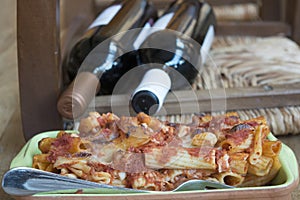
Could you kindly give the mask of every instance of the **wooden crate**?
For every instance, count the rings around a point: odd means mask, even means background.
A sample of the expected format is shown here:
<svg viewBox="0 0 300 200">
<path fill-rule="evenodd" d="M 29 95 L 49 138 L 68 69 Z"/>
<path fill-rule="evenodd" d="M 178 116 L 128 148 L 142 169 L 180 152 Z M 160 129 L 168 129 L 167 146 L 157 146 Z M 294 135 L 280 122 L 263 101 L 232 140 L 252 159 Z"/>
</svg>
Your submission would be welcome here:
<svg viewBox="0 0 300 200">
<path fill-rule="evenodd" d="M 27 140 L 36 134 L 43 131 L 63 128 L 64 121 L 57 111 L 56 106 L 58 98 L 62 91 L 62 80 L 63 76 L 61 67 L 63 58 L 67 50 L 72 43 L 72 38 L 79 36 L 91 22 L 95 16 L 99 5 L 92 0 L 25 0 L 17 0 L 17 24 L 18 58 L 21 110 L 24 135 Z M 285 1 L 277 0 L 249 0 L 245 1 L 231 0 L 225 0 L 221 1 L 213 0 L 208 0 L 213 6 L 228 5 L 235 4 L 240 2 L 247 3 L 260 3 L 260 20 L 256 21 L 236 22 L 219 22 L 217 28 L 217 36 L 234 35 L 247 36 L 251 35 L 262 36 L 268 36 L 281 34 L 293 39 L 293 41 L 300 42 L 300 0 L 289 0 Z M 279 88 L 267 96 L 264 92 L 260 93 L 252 88 L 248 88 L 248 93 L 241 96 L 238 90 L 226 91 L 229 98 L 227 101 L 232 107 L 228 109 L 239 109 L 241 105 L 234 103 L 243 98 L 273 98 L 269 95 L 278 95 L 278 97 L 285 98 L 286 92 Z M 295 86 L 294 92 L 289 92 L 292 96 L 290 104 L 293 105 L 298 103 L 292 100 L 300 97 L 298 87 Z M 153 0 L 157 7 L 164 8 L 171 0 L 158 1 L 160 0 Z M 284 101 L 280 101 L 272 106 L 283 106 Z M 109 3 L 109 0 L 101 1 L 101 6 Z M 200 98 L 199 101 L 208 101 Z"/>
</svg>

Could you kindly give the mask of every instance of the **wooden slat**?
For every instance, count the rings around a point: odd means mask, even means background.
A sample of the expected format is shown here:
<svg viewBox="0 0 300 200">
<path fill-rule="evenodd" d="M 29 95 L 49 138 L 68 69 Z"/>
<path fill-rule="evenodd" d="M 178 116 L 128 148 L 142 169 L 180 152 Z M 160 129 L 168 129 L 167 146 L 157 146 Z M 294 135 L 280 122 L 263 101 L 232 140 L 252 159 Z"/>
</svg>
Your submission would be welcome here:
<svg viewBox="0 0 300 200">
<path fill-rule="evenodd" d="M 206 0 L 206 2 L 207 2 L 213 6 L 219 6 L 228 5 L 239 4 L 254 3 L 258 3 L 258 0 Z"/>
<path fill-rule="evenodd" d="M 287 0 L 285 1 L 287 10 L 286 11 L 286 21 L 292 25 L 292 39 L 298 43 L 299 45 L 300 43 L 300 0 Z"/>
<path fill-rule="evenodd" d="M 293 31 L 293 37 L 294 41 L 296 41 L 299 45 L 300 43 L 300 0 L 297 0 L 296 3 L 294 16 Z"/>
<path fill-rule="evenodd" d="M 254 3 L 256 3 L 259 1 L 257 0 L 221 0 L 206 0 L 210 5 L 215 6 L 229 5 L 236 4 Z M 153 2 L 155 6 L 159 9 L 162 9 L 167 7 L 170 3 L 174 1 L 175 0 L 150 0 L 150 2 Z M 107 5 L 112 2 L 114 1 L 112 0 L 95 0 L 96 4 L 97 5 L 101 7 L 103 4 L 103 6 Z"/>
<path fill-rule="evenodd" d="M 262 2 L 262 6 L 260 8 L 261 15 L 261 19 L 267 21 L 280 21 L 282 16 L 281 15 L 282 12 L 281 7 L 281 0 L 261 0 Z"/>
<path fill-rule="evenodd" d="M 218 23 L 216 30 L 217 35 L 244 35 L 261 36 L 263 37 L 268 36 L 281 35 L 290 36 L 291 34 L 291 27 L 287 24 L 282 22 L 270 21 L 258 21 L 254 22 L 222 22 Z"/>
<path fill-rule="evenodd" d="M 258 87 L 238 88 L 204 90 L 190 91 L 192 90 L 180 91 L 174 91 L 167 96 L 164 105 L 164 110 L 169 114 L 185 114 L 199 112 L 221 111 L 228 110 L 238 110 L 247 109 L 266 108 L 279 107 L 296 105 L 300 105 L 300 84 L 295 84 L 291 85 L 283 85 Z M 129 112 L 129 95 L 115 95 L 112 100 L 111 96 L 97 96 L 95 99 L 95 109 L 102 113 L 115 111 L 119 114 L 125 114 Z"/>
<path fill-rule="evenodd" d="M 243 4 L 252 3 L 256 3 L 259 1 L 257 0 L 206 0 L 206 2 L 213 6 L 231 5 L 236 4 Z M 149 0 L 152 2 L 156 5 L 163 5 L 163 6 L 170 3 L 174 1 L 175 0 Z M 111 1 L 109 0 L 103 0 L 106 1 Z M 97 0 L 100 1 L 104 1 L 102 0 Z"/>
<path fill-rule="evenodd" d="M 60 81 L 61 73 L 58 65 L 60 58 L 58 21 L 57 16 L 58 0 L 17 0 L 17 29 L 18 51 L 18 58 L 19 74 L 21 110 L 23 129 L 24 134 L 27 139 L 39 132 L 51 129 L 58 129 L 62 128 L 62 121 L 56 109 L 56 103 L 58 95 L 60 91 Z"/>
<path fill-rule="evenodd" d="M 148 0 L 151 2 L 155 5 L 157 9 L 162 9 L 167 8 L 170 3 L 174 1 L 175 0 Z M 95 0 L 96 4 L 98 8 L 99 9 L 100 9 L 108 5 L 114 1 L 112 0 Z"/>
</svg>

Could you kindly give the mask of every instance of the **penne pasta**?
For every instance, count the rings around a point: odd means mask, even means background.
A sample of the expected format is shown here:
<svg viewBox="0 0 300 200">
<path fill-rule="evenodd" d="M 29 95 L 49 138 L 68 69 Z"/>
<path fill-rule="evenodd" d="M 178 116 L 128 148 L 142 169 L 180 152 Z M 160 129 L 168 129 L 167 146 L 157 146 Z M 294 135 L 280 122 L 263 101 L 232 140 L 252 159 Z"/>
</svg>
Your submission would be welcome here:
<svg viewBox="0 0 300 200">
<path fill-rule="evenodd" d="M 249 164 L 247 160 L 249 156 L 249 154 L 247 153 L 233 153 L 229 155 L 230 159 L 229 163 L 231 171 L 235 173 L 241 174 L 242 175 L 246 175 L 248 171 L 248 168 Z"/>
<path fill-rule="evenodd" d="M 159 173 L 154 171 L 155 172 L 150 172 L 138 174 L 132 174 L 129 178 L 129 184 L 135 189 L 160 190 L 164 185 L 165 180 L 164 180 L 163 176 Z"/>
<path fill-rule="evenodd" d="M 55 170 L 54 169 L 53 164 L 49 162 L 50 161 L 46 158 L 48 158 L 48 154 L 38 154 L 33 157 L 33 162 L 32 167 L 38 169 L 51 172 Z"/>
<path fill-rule="evenodd" d="M 74 168 L 71 166 L 67 168 L 69 169 L 68 170 L 72 173 L 76 175 L 76 177 L 83 178 L 87 179 L 86 178 L 86 176 L 85 178 L 83 171 L 79 169 Z"/>
<path fill-rule="evenodd" d="M 60 169 L 60 168 L 64 168 L 68 166 L 76 165 L 77 164 L 81 165 L 85 165 L 87 164 L 87 160 L 80 158 L 76 157 L 72 158 L 60 156 L 58 157 L 57 158 L 55 164 L 54 162 L 54 167 Z"/>
<path fill-rule="evenodd" d="M 189 180 L 192 179 L 206 179 L 210 177 L 213 177 L 211 176 L 217 172 L 214 170 L 208 170 L 202 169 L 198 170 L 194 169 L 190 170 L 191 169 L 168 169 L 166 170 L 161 171 L 164 177 L 165 181 L 174 184 L 179 181 L 179 179 Z"/>
<path fill-rule="evenodd" d="M 45 138 L 39 141 L 38 146 L 41 152 L 33 157 L 32 167 L 39 169 L 56 173 L 66 176 L 115 186 L 147 190 L 166 191 L 171 190 L 185 181 L 195 179 L 215 181 L 236 187 L 255 186 L 266 184 L 276 176 L 281 166 L 278 158 L 282 143 L 278 141 L 269 141 L 266 137 L 269 132 L 269 128 L 264 117 L 259 117 L 242 121 L 236 113 L 229 113 L 222 115 L 198 115 L 193 117 L 192 123 L 188 124 L 173 123 L 156 119 L 141 112 L 135 117 L 119 117 L 111 113 L 101 114 L 92 111 L 87 118 L 81 120 L 79 127 L 79 135 L 69 134 L 63 131 L 58 132 L 56 138 Z"/>
<path fill-rule="evenodd" d="M 197 148 L 184 148 L 168 147 L 166 148 L 154 148 L 149 152 L 145 153 L 145 164 L 147 168 L 154 169 L 216 169 L 215 156 L 215 150 L 211 149 Z"/>
<path fill-rule="evenodd" d="M 248 172 L 257 176 L 263 176 L 267 175 L 272 167 L 273 163 L 273 159 L 269 157 L 263 156 L 261 156 L 254 165 L 250 164 L 249 167 Z"/>
<path fill-rule="evenodd" d="M 167 182 L 174 183 L 176 182 L 178 177 L 183 176 L 184 176 L 184 171 L 182 170 L 175 169 L 172 169 L 164 171 L 165 177 L 165 179 Z"/>
<path fill-rule="evenodd" d="M 109 173 L 105 172 L 95 172 L 94 174 L 93 172 L 92 179 L 90 180 L 100 183 L 107 184 L 111 183 L 112 179 L 111 175 Z"/>
<path fill-rule="evenodd" d="M 231 172 L 223 172 L 225 173 L 220 173 L 215 176 L 216 179 L 221 183 L 232 186 L 237 186 L 241 185 L 244 179 L 244 177 L 239 174 Z"/>
<path fill-rule="evenodd" d="M 262 139 L 263 133 L 262 135 L 263 130 L 263 126 L 258 126 L 255 132 L 253 144 L 253 150 L 250 154 L 249 161 L 251 165 L 255 165 L 259 160 L 259 159 L 262 155 Z"/>
<path fill-rule="evenodd" d="M 227 152 L 223 151 L 219 151 L 218 154 L 220 155 L 218 155 L 216 160 L 218 168 L 218 172 L 220 173 L 230 171 L 229 158 L 229 154 L 228 156 Z"/>
<path fill-rule="evenodd" d="M 226 139 L 221 142 L 220 145 L 222 148 L 227 150 L 231 152 L 244 152 L 250 148 L 253 142 L 253 134 L 248 134 L 243 137 L 244 138 L 239 138 L 239 140 L 238 141 L 232 138 Z"/>
<path fill-rule="evenodd" d="M 273 141 L 265 140 L 263 143 L 263 154 L 264 156 L 271 157 L 278 156 L 281 149 L 282 143 L 279 141 Z"/>
<path fill-rule="evenodd" d="M 252 174 L 248 174 L 243 182 L 240 186 L 242 187 L 259 186 L 268 184 L 270 181 L 274 179 L 278 172 L 281 167 L 280 161 L 279 161 L 278 157 L 274 157 L 273 160 L 273 164 L 268 174 L 264 176 L 257 176 Z"/>
<path fill-rule="evenodd" d="M 204 147 L 214 147 L 217 142 L 217 138 L 214 133 L 208 132 L 203 132 L 205 133 L 201 133 L 194 136 L 192 140 L 192 144 L 193 146 Z"/>
<path fill-rule="evenodd" d="M 39 141 L 38 146 L 42 153 L 47 153 L 51 150 L 50 149 L 52 143 L 55 139 L 56 138 L 52 138 L 46 137 L 48 138 L 43 138 L 43 139 Z"/>
</svg>

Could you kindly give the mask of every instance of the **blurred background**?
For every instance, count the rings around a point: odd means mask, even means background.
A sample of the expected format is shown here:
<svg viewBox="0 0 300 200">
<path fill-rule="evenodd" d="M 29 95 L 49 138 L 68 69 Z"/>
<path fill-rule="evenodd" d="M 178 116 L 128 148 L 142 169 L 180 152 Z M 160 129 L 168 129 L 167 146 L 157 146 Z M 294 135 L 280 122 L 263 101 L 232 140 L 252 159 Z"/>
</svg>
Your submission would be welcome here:
<svg viewBox="0 0 300 200">
<path fill-rule="evenodd" d="M 0 169 L 0 175 L 1 179 L 4 172 L 9 168 L 9 164 L 12 158 L 20 149 L 25 143 L 21 126 L 20 110 L 19 105 L 18 74 L 17 65 L 17 53 L 16 30 L 16 0 L 1 0 L 0 5 L 0 76 L 0 130 L 0 158 L 1 162 Z M 13 199 L 5 194 L 1 187 L 0 194 L 0 199 Z M 10 143 L 9 141 L 15 141 L 14 143 Z"/>
<path fill-rule="evenodd" d="M 18 105 L 19 105 L 18 90 L 17 60 L 17 55 L 16 32 L 16 0 L 1 0 L 0 7 L 0 11 L 1 15 L 0 20 L 0 95 L 1 93 L 0 102 L 0 137 L 2 136 L 5 129 L 14 114 L 18 115 L 17 112 L 19 112 Z"/>
</svg>

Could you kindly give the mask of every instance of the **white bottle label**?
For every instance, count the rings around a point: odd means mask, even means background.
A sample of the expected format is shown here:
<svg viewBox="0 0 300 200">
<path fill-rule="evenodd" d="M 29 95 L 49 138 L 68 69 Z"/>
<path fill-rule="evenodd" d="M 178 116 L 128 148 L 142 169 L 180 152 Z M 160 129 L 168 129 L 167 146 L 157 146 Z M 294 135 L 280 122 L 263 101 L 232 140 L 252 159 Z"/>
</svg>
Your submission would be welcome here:
<svg viewBox="0 0 300 200">
<path fill-rule="evenodd" d="M 203 43 L 200 50 L 202 62 L 203 65 L 205 63 L 208 55 L 208 53 L 212 45 L 214 38 L 215 34 L 214 27 L 213 25 L 210 25 L 208 29 L 207 33 L 203 41 Z"/>
<path fill-rule="evenodd" d="M 95 27 L 108 24 L 111 21 L 121 8 L 123 6 L 119 5 L 114 5 L 107 8 L 102 12 L 101 13 L 94 21 L 89 27 L 88 29 L 91 29 Z"/>
<path fill-rule="evenodd" d="M 146 72 L 141 82 L 134 92 L 133 96 L 137 93 L 141 91 L 147 91 L 151 92 L 158 98 L 159 104 L 157 109 L 156 112 L 158 112 L 161 108 L 163 104 L 164 100 L 168 93 L 171 87 L 171 80 L 168 74 L 164 71 L 163 70 L 154 68 Z"/>
<path fill-rule="evenodd" d="M 160 30 L 161 30 L 165 29 L 170 21 L 174 15 L 174 13 L 168 13 L 160 18 L 155 22 L 153 26 L 150 25 L 150 23 L 147 23 L 143 28 L 135 41 L 133 45 L 135 49 L 138 49 L 140 46 L 149 35 Z"/>
</svg>

